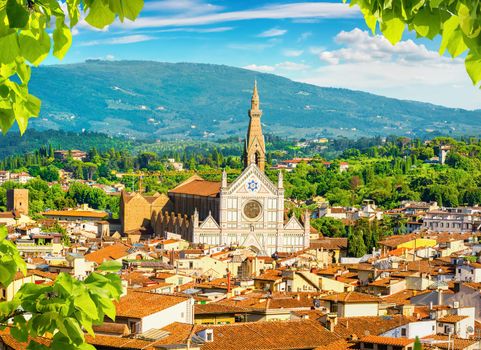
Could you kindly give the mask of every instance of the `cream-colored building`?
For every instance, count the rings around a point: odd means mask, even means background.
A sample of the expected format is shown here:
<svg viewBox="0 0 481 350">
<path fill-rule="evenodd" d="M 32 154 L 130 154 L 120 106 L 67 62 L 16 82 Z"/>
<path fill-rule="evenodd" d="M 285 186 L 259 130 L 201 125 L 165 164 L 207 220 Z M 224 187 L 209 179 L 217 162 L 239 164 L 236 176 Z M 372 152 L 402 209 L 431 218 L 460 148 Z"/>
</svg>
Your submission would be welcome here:
<svg viewBox="0 0 481 350">
<path fill-rule="evenodd" d="M 345 292 L 343 293 L 335 294 L 320 298 L 325 302 L 330 313 L 335 314 L 339 317 L 349 317 L 372 316 L 379 316 L 379 305 L 382 300 L 377 297 L 362 293 L 354 292 Z"/>
</svg>

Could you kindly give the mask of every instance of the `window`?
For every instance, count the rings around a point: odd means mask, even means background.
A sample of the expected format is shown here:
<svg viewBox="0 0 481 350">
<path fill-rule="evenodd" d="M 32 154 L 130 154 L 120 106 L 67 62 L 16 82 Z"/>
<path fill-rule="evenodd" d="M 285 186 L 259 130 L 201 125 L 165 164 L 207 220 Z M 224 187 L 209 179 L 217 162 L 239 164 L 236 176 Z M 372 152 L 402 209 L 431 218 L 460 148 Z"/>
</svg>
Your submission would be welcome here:
<svg viewBox="0 0 481 350">
<path fill-rule="evenodd" d="M 132 334 L 136 334 L 141 333 L 141 323 L 137 321 L 129 321 L 129 327 L 130 329 Z"/>
<path fill-rule="evenodd" d="M 406 336 L 407 335 L 407 331 L 406 328 L 402 328 L 401 331 L 401 336 Z"/>
<path fill-rule="evenodd" d="M 373 344 L 369 343 L 364 343 L 364 348 L 367 349 L 373 349 Z"/>
<path fill-rule="evenodd" d="M 208 342 L 211 342 L 213 339 L 213 334 L 211 333 L 207 333 L 206 336 Z"/>
<path fill-rule="evenodd" d="M 338 304 L 336 303 L 331 303 L 330 308 L 330 312 L 334 312 L 337 313 L 338 311 Z"/>
</svg>

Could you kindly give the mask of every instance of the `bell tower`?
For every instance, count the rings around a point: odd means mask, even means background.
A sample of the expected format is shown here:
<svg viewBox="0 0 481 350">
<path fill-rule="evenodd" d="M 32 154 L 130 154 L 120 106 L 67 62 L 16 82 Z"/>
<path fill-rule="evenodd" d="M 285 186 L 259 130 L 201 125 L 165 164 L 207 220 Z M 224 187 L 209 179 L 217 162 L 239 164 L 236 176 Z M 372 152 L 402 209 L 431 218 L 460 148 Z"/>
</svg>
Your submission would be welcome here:
<svg viewBox="0 0 481 350">
<path fill-rule="evenodd" d="M 244 157 L 245 167 L 249 166 L 251 164 L 256 164 L 262 172 L 265 170 L 265 158 L 266 158 L 264 137 L 262 131 L 261 120 L 262 112 L 259 108 L 260 102 L 257 87 L 257 81 L 255 81 L 253 93 L 251 101 L 251 107 L 248 113 L 250 118 L 246 142 L 245 143 Z"/>
</svg>

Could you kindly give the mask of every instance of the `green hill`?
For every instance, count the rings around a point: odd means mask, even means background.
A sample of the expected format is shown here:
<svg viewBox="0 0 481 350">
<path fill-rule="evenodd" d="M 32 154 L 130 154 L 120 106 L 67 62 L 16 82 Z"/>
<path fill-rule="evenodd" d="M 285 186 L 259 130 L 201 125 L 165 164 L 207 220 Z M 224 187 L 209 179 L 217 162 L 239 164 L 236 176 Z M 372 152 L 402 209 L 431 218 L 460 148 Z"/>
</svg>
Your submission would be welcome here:
<svg viewBox="0 0 481 350">
<path fill-rule="evenodd" d="M 254 79 L 258 79 L 265 131 L 281 136 L 313 137 L 318 136 L 332 137 L 340 135 L 352 137 L 394 134 L 413 136 L 441 133 L 446 134 L 481 134 L 481 112 L 447 108 L 419 102 L 404 101 L 346 89 L 324 88 L 292 81 L 278 76 L 220 65 L 181 63 L 174 64 L 145 61 L 102 61 L 94 60 L 78 64 L 45 66 L 34 70 L 30 87 L 31 92 L 43 99 L 43 105 L 40 118 L 33 120 L 31 124 L 36 130 L 57 129 L 79 132 L 83 129 L 112 135 L 158 139 L 177 139 L 220 138 L 235 135 L 243 136 L 248 122 L 247 114 Z"/>
</svg>

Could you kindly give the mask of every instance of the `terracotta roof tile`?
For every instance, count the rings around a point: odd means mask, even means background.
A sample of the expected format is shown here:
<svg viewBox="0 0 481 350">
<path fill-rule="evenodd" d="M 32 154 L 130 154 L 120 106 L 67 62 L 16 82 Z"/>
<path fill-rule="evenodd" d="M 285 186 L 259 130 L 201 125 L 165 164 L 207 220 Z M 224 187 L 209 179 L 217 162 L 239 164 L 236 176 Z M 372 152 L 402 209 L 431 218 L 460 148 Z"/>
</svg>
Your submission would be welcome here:
<svg viewBox="0 0 481 350">
<path fill-rule="evenodd" d="M 197 333 L 207 328 L 212 329 L 214 334 L 212 342 L 203 343 L 202 350 L 264 350 L 311 349 L 321 346 L 328 346 L 332 344 L 339 344 L 342 340 L 337 336 L 321 326 L 318 322 L 310 320 L 292 320 L 290 321 L 280 321 L 258 322 L 239 323 L 227 325 L 215 325 L 211 326 L 199 325 L 194 328 L 194 332 Z"/>
<path fill-rule="evenodd" d="M 151 293 L 147 292 L 142 292 L 133 290 L 129 290 L 126 296 L 123 297 L 116 303 L 117 317 L 121 317 L 142 318 L 151 314 L 156 313 L 185 301 L 190 298 L 183 296 Z"/>
<path fill-rule="evenodd" d="M 70 217 L 87 217 L 99 219 L 102 219 L 108 216 L 108 213 L 104 212 L 91 211 L 81 210 L 49 210 L 51 211 L 43 212 L 42 215 L 45 216 L 49 216 Z"/>
<path fill-rule="evenodd" d="M 393 315 L 391 316 L 375 316 L 353 317 L 346 317 L 338 318 L 337 324 L 334 329 L 335 333 L 348 341 L 353 336 L 362 337 L 368 335 L 380 335 L 390 330 L 416 320 L 414 317 L 408 317 L 401 315 Z"/>
<path fill-rule="evenodd" d="M 468 316 L 458 315 L 448 315 L 438 319 L 439 322 L 448 323 L 456 323 L 468 318 Z"/>
<path fill-rule="evenodd" d="M 200 196 L 215 197 L 220 193 L 221 183 L 219 182 L 209 181 L 201 179 L 197 179 L 180 185 L 168 192 L 170 193 L 174 193 L 194 195 Z"/>
<path fill-rule="evenodd" d="M 338 302 L 345 303 L 378 303 L 382 301 L 382 299 L 378 297 L 367 294 L 356 292 L 345 292 L 343 293 L 335 294 L 327 296 L 320 298 L 323 300 Z"/>
<path fill-rule="evenodd" d="M 411 344 L 415 342 L 415 339 L 399 338 L 390 337 L 378 336 L 370 335 L 364 337 L 360 339 L 361 342 L 375 344 L 387 345 L 398 346 L 404 347 Z"/>
<path fill-rule="evenodd" d="M 112 245 L 104 247 L 98 250 L 91 253 L 85 255 L 85 260 L 96 262 L 98 265 L 105 261 L 113 260 L 117 260 L 129 254 L 128 251 L 131 247 L 122 243 L 117 243 Z"/>
</svg>

